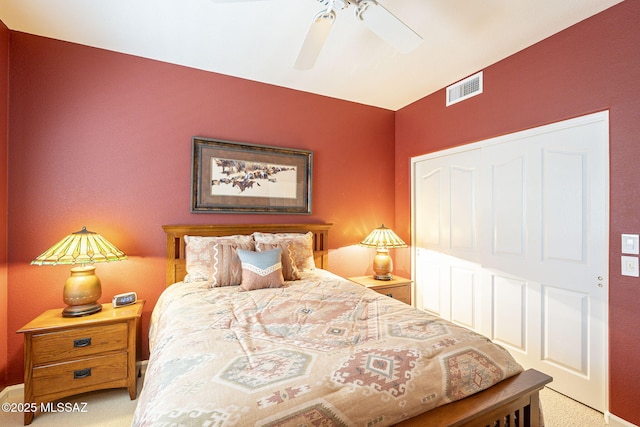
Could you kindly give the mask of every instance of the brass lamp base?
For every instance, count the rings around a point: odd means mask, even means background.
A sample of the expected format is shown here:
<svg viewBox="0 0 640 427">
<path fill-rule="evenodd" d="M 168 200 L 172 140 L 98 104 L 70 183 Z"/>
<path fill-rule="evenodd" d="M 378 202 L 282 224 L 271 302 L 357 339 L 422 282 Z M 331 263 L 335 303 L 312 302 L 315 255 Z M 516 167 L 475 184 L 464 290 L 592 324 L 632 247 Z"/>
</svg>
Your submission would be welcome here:
<svg viewBox="0 0 640 427">
<path fill-rule="evenodd" d="M 393 268 L 392 260 L 389 254 L 389 250 L 383 247 L 378 247 L 374 260 L 373 264 L 374 276 L 373 276 L 375 280 L 379 280 L 388 281 L 392 279 L 391 272 Z"/>
<path fill-rule="evenodd" d="M 62 314 L 63 317 L 75 317 L 84 316 L 96 313 L 102 311 L 102 305 L 98 303 L 91 303 L 93 304 L 78 305 L 72 306 L 68 306 L 63 309 Z"/>
<path fill-rule="evenodd" d="M 63 317 L 75 317 L 89 315 L 101 311 L 102 307 L 97 301 L 101 296 L 101 284 L 100 280 L 95 274 L 95 266 L 83 266 L 71 268 L 71 275 L 66 281 L 63 293 L 63 300 L 68 305 L 62 312 Z"/>
</svg>

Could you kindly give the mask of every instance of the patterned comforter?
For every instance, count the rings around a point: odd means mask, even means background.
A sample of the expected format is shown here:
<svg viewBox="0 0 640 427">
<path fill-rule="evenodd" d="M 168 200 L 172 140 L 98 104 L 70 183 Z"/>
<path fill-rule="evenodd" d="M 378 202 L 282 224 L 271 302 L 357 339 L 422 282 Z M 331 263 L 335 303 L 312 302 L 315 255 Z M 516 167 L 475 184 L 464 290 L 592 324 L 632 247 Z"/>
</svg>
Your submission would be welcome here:
<svg viewBox="0 0 640 427">
<path fill-rule="evenodd" d="M 287 287 L 240 292 L 237 287 L 209 288 L 205 283 L 175 284 L 165 290 L 153 311 L 150 338 L 151 354 L 133 422 L 133 426 L 388 426 L 436 407 L 469 396 L 523 370 L 505 350 L 478 334 L 435 317 L 322 270 L 303 273 L 303 280 L 285 283 Z"/>
</svg>

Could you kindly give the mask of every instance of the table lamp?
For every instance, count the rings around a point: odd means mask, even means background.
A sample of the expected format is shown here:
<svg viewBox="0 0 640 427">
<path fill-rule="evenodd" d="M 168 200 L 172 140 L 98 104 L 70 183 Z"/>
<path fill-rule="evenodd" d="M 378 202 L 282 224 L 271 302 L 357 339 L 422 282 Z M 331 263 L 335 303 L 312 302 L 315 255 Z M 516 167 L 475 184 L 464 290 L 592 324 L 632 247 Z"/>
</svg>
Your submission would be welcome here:
<svg viewBox="0 0 640 427">
<path fill-rule="evenodd" d="M 373 261 L 374 279 L 379 280 L 392 280 L 391 272 L 393 268 L 392 260 L 389 254 L 389 248 L 396 248 L 407 247 L 404 241 L 394 232 L 383 225 L 374 230 L 364 239 L 360 243 L 361 246 L 370 247 L 375 247 L 377 251 Z"/>
<path fill-rule="evenodd" d="M 63 300 L 68 306 L 62 312 L 63 317 L 74 317 L 88 315 L 101 311 L 102 307 L 97 301 L 101 296 L 101 281 L 95 274 L 95 267 L 87 264 L 120 260 L 128 258 L 124 253 L 97 233 L 89 231 L 84 226 L 82 230 L 72 233 L 54 245 L 31 262 L 34 265 L 80 264 L 81 266 L 71 268 L 71 274 L 64 285 Z"/>
</svg>

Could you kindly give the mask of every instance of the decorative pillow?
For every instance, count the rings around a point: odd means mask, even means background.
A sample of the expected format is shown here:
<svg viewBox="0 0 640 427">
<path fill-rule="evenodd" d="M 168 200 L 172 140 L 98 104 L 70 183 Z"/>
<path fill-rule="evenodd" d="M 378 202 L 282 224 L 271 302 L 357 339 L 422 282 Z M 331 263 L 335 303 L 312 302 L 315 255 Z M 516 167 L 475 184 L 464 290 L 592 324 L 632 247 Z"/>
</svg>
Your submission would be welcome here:
<svg viewBox="0 0 640 427">
<path fill-rule="evenodd" d="M 293 255 L 290 249 L 292 243 L 284 241 L 275 244 L 265 243 L 256 243 L 256 250 L 260 252 L 280 248 L 282 252 L 281 258 L 284 281 L 290 281 L 299 280 L 301 277 L 298 269 L 293 258 Z"/>
<path fill-rule="evenodd" d="M 284 280 L 282 272 L 281 253 L 281 248 L 260 252 L 256 252 L 240 249 L 236 251 L 242 263 L 242 282 L 240 286 L 240 291 L 248 291 L 266 288 L 276 288 L 284 286 Z"/>
<path fill-rule="evenodd" d="M 252 235 L 247 236 L 243 235 L 234 235 L 232 236 L 184 236 L 186 245 L 185 250 L 186 271 L 187 273 L 184 279 L 184 282 L 206 281 L 211 279 L 212 275 L 213 266 L 212 262 L 213 258 L 213 246 L 218 243 L 233 245 L 234 244 L 239 248 L 248 249 L 252 250 L 254 246 Z"/>
<path fill-rule="evenodd" d="M 237 254 L 237 249 L 252 250 L 252 244 L 222 243 L 217 243 L 212 246 L 212 256 L 210 265 L 212 266 L 210 272 L 209 283 L 210 287 L 218 287 L 240 285 L 242 281 L 242 268 L 240 259 Z"/>
<path fill-rule="evenodd" d="M 309 232 L 305 234 L 297 233 L 266 233 L 254 232 L 253 236 L 256 243 L 277 244 L 283 242 L 289 242 L 295 264 L 300 271 L 316 269 L 313 255 L 313 233 Z"/>
</svg>

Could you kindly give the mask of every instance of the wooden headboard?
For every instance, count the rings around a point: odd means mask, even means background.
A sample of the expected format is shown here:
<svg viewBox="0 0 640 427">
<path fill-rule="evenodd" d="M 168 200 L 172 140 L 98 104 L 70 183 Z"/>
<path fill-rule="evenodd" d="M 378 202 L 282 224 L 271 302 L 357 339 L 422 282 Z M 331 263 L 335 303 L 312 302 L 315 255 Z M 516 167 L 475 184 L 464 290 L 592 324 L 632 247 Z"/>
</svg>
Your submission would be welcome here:
<svg viewBox="0 0 640 427">
<path fill-rule="evenodd" d="M 164 225 L 163 228 L 166 234 L 166 286 L 181 281 L 186 274 L 185 245 L 184 235 L 199 236 L 249 235 L 254 232 L 273 233 L 306 233 L 310 231 L 313 233 L 313 248 L 316 267 L 328 270 L 328 233 L 332 224 L 218 224 L 216 225 Z"/>
</svg>

